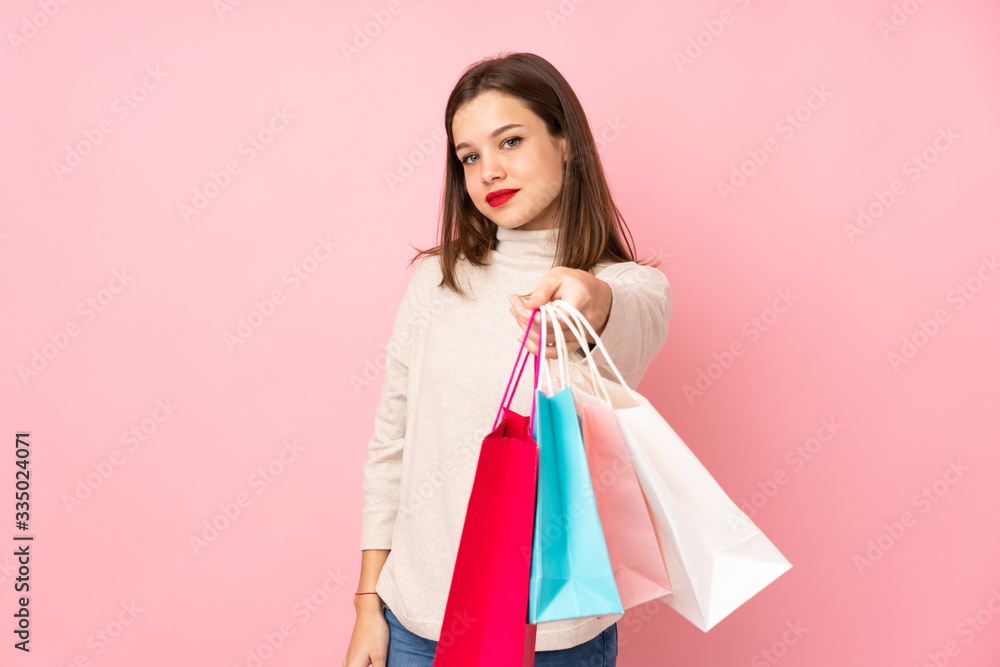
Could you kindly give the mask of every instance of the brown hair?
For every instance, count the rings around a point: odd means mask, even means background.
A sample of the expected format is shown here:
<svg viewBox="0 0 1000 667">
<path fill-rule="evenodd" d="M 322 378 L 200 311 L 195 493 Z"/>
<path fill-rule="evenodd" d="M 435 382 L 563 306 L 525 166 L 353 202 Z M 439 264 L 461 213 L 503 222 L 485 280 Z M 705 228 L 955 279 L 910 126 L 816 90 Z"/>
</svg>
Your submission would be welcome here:
<svg viewBox="0 0 1000 667">
<path fill-rule="evenodd" d="M 456 154 L 451 122 L 458 109 L 485 91 L 492 90 L 517 98 L 544 121 L 551 136 L 564 133 L 567 144 L 568 158 L 564 166 L 558 213 L 559 229 L 554 266 L 588 270 L 601 261 L 619 262 L 636 261 L 630 233 L 619 210 L 613 202 L 585 113 L 577 97 L 563 76 L 545 59 L 532 53 L 511 53 L 483 59 L 466 69 L 451 92 L 445 111 L 447 146 L 445 177 L 439 225 L 439 246 L 417 252 L 410 263 L 425 255 L 439 255 L 443 277 L 442 283 L 464 297 L 466 292 L 457 284 L 455 265 L 462 254 L 474 265 L 483 265 L 496 240 L 497 224 L 482 215 L 468 196 L 462 164 Z"/>
</svg>

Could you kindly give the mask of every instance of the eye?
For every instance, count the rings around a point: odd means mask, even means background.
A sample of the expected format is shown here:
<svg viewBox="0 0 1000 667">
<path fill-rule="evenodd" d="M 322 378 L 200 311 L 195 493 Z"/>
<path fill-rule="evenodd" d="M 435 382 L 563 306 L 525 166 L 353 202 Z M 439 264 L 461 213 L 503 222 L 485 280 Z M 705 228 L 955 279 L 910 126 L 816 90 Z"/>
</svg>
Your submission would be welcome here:
<svg viewBox="0 0 1000 667">
<path fill-rule="evenodd" d="M 502 142 L 501 146 L 506 146 L 510 148 L 515 148 L 524 139 L 521 137 L 515 136 L 507 139 Z M 473 163 L 468 160 L 473 157 L 477 157 L 475 153 L 471 153 L 462 158 L 459 158 L 461 163 L 466 166 L 467 166 Z M 512 146 L 509 142 L 515 142 Z"/>
</svg>

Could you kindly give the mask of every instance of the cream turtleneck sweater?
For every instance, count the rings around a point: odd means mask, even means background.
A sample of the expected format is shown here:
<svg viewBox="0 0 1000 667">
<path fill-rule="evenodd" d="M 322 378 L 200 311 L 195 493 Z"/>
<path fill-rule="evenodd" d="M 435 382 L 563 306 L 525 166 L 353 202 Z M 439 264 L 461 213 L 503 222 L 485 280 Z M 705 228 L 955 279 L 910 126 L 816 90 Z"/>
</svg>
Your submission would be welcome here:
<svg viewBox="0 0 1000 667">
<path fill-rule="evenodd" d="M 385 375 L 363 473 L 362 549 L 391 549 L 374 589 L 405 627 L 421 637 L 438 640 L 481 443 L 491 428 L 514 364 L 523 332 L 509 312 L 509 295 L 530 293 L 553 266 L 558 229 L 527 230 L 499 228 L 488 266 L 475 267 L 461 260 L 457 266 L 460 284 L 471 287 L 472 298 L 466 301 L 442 285 L 439 259 L 435 256 L 418 262 L 399 308 L 387 347 Z M 665 341 L 673 305 L 668 281 L 659 270 L 632 262 L 599 264 L 590 271 L 612 288 L 612 307 L 601 337 L 626 381 L 635 388 Z M 622 617 L 618 614 L 539 623 L 535 651 L 565 649 L 588 641 Z M 530 415 L 532 380 L 530 359 L 513 399 L 512 410 L 523 415 Z M 603 355 L 595 351 L 595 359 L 603 363 Z M 602 367 L 601 372 L 611 378 L 611 371 Z"/>
</svg>

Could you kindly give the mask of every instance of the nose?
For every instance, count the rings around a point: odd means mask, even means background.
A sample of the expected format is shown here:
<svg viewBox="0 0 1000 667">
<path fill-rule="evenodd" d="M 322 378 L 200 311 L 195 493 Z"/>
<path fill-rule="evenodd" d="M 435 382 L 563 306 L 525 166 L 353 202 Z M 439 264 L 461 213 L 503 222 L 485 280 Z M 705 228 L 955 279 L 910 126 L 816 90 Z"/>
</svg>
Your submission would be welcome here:
<svg viewBox="0 0 1000 667">
<path fill-rule="evenodd" d="M 501 179 L 505 176 L 505 172 L 502 167 L 501 160 L 496 156 L 484 156 L 480 156 L 481 176 L 483 183 L 487 185 L 496 180 Z"/>
</svg>

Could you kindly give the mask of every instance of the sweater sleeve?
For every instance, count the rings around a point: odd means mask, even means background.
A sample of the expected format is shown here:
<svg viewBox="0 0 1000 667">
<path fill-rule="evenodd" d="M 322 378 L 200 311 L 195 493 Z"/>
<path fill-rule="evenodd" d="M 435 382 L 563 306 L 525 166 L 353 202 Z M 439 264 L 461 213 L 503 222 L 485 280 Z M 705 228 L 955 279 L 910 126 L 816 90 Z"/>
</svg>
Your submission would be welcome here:
<svg viewBox="0 0 1000 667">
<path fill-rule="evenodd" d="M 612 303 L 608 320 L 601 334 L 601 339 L 616 365 L 631 388 L 635 389 L 647 369 L 663 346 L 667 338 L 669 321 L 673 310 L 673 298 L 668 281 L 664 274 L 656 268 L 632 262 L 609 264 L 596 271 L 595 276 L 608 284 L 612 291 Z M 595 346 L 592 354 L 604 376 L 611 379 L 614 375 L 601 352 Z M 573 352 L 581 360 L 586 357 L 582 349 Z"/>
<path fill-rule="evenodd" d="M 362 495 L 363 501 L 361 539 L 361 549 L 389 549 L 395 520 L 399 505 L 402 462 L 407 416 L 408 369 L 413 337 L 414 315 L 416 311 L 416 285 L 420 264 L 411 279 L 397 312 L 396 319 L 387 344 L 383 385 L 375 416 L 373 434 L 367 445 L 368 457 L 362 468 Z"/>
</svg>

